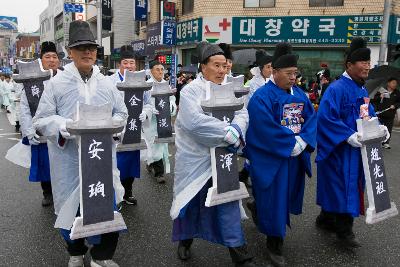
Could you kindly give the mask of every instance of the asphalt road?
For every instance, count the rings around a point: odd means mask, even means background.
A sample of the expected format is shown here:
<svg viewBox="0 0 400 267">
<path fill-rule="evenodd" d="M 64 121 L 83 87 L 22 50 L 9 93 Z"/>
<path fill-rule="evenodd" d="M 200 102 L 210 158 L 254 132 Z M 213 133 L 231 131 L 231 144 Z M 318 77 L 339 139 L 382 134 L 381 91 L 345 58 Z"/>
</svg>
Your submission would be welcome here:
<svg viewBox="0 0 400 267">
<path fill-rule="evenodd" d="M 0 179 L 0 266 L 67 266 L 68 258 L 64 243 L 58 231 L 53 226 L 55 219 L 52 208 L 42 208 L 41 203 L 42 196 L 39 184 L 27 182 L 28 170 L 15 165 L 4 158 L 7 150 L 15 144 L 21 136 L 15 134 L 3 111 L 0 115 Z M 173 176 L 169 174 L 166 185 L 160 185 L 146 173 L 142 164 L 142 178 L 134 183 L 134 194 L 138 200 L 138 207 L 124 206 L 123 213 L 129 232 L 121 235 L 114 259 L 121 267 L 128 266 L 180 266 L 195 267 L 232 266 L 227 248 L 200 240 L 193 242 L 192 259 L 183 264 L 176 257 L 176 245 L 171 240 L 172 221 L 168 215 L 172 199 Z M 388 220 L 374 225 L 366 225 L 364 217 L 356 219 L 354 230 L 362 244 L 361 248 L 351 251 L 341 248 L 336 242 L 335 236 L 322 232 L 315 228 L 314 222 L 320 208 L 315 204 L 316 178 L 306 180 L 303 215 L 292 217 L 292 229 L 288 229 L 288 234 L 284 246 L 284 253 L 287 259 L 288 266 L 399 266 L 400 258 L 400 216 Z M 393 133 L 391 150 L 385 150 L 385 165 L 389 179 L 391 199 L 400 207 L 400 128 Z M 254 254 L 258 263 L 267 265 L 268 261 L 264 253 L 266 248 L 265 237 L 257 231 L 251 220 L 246 220 L 243 225 L 250 251 Z M 174 149 L 172 145 L 170 151 L 173 156 Z"/>
</svg>

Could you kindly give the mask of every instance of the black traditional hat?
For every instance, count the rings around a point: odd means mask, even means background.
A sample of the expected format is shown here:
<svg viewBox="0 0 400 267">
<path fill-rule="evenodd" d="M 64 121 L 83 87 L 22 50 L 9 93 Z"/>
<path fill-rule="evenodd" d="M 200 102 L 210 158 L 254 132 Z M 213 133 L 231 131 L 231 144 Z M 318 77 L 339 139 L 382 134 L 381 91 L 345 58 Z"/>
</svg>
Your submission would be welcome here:
<svg viewBox="0 0 400 267">
<path fill-rule="evenodd" d="M 256 58 L 255 65 L 259 66 L 257 67 L 262 67 L 267 64 L 272 62 L 273 57 L 270 55 L 264 50 L 257 50 L 256 53 Z"/>
<path fill-rule="evenodd" d="M 276 44 L 276 48 L 273 56 L 272 63 L 272 67 L 275 69 L 293 67 L 297 67 L 298 55 L 292 53 L 292 48 L 291 44 L 284 42 Z"/>
<path fill-rule="evenodd" d="M 70 22 L 69 35 L 69 41 L 68 48 L 77 47 L 75 46 L 84 45 L 93 45 L 98 46 L 98 45 L 95 40 L 93 33 L 91 31 L 88 23 L 84 21 L 78 20 Z"/>
<path fill-rule="evenodd" d="M 224 55 L 224 51 L 217 45 L 211 44 L 207 42 L 201 42 L 197 45 L 196 50 L 196 55 L 192 56 L 192 64 L 202 63 L 206 61 L 209 57 L 217 55 Z"/>
<path fill-rule="evenodd" d="M 128 45 L 125 45 L 120 48 L 120 55 L 121 61 L 125 59 L 135 59 L 135 54 L 133 50 L 132 46 Z"/>
<path fill-rule="evenodd" d="M 223 50 L 224 54 L 224 55 L 226 58 L 227 59 L 233 60 L 233 54 L 232 56 L 231 46 L 229 44 L 223 43 L 218 44 L 218 46 Z"/>
<path fill-rule="evenodd" d="M 354 63 L 358 61 L 369 61 L 370 59 L 371 50 L 367 47 L 367 41 L 361 37 L 357 37 L 353 38 L 349 48 L 346 52 L 346 63 L 349 62 Z"/>
<path fill-rule="evenodd" d="M 163 65 L 157 60 L 152 60 L 149 64 L 149 68 L 151 69 L 155 66 L 159 65 Z"/>
<path fill-rule="evenodd" d="M 45 54 L 49 52 L 53 52 L 57 54 L 57 51 L 56 46 L 53 42 L 47 41 L 46 41 L 42 43 L 41 46 L 40 54 L 40 58 L 42 58 L 44 55 Z"/>
</svg>

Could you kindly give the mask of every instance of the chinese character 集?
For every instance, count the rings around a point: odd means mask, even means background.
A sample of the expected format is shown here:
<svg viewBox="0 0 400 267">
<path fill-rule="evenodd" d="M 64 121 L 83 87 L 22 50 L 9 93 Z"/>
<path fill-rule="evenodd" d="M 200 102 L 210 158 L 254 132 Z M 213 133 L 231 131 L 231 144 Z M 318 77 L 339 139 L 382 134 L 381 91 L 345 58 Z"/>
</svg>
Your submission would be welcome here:
<svg viewBox="0 0 400 267">
<path fill-rule="evenodd" d="M 134 94 L 129 101 L 129 102 L 131 106 L 135 106 L 139 104 L 135 101 L 139 101 L 139 102 L 142 100 L 138 99 Z"/>
<path fill-rule="evenodd" d="M 97 184 L 93 184 L 89 185 L 89 190 L 88 192 L 90 193 L 89 198 L 92 198 L 94 196 L 96 197 L 98 194 L 102 196 L 103 197 L 105 197 L 104 188 L 104 184 L 99 181 Z"/>
<path fill-rule="evenodd" d="M 136 119 L 131 119 L 131 121 L 129 123 L 129 130 L 134 131 L 136 131 L 138 128 L 136 124 Z"/>
<path fill-rule="evenodd" d="M 229 171 L 230 171 L 230 167 L 233 163 L 232 162 L 233 153 L 228 153 L 230 154 L 220 155 L 220 162 L 223 164 L 221 165 L 222 169 L 223 169 L 227 168 L 228 170 Z"/>
<path fill-rule="evenodd" d="M 34 84 L 31 88 L 31 92 L 33 97 L 36 96 L 39 98 L 40 97 L 39 95 L 40 91 L 38 87 L 35 85 Z"/>
<path fill-rule="evenodd" d="M 105 150 L 103 149 L 98 147 L 103 143 L 101 142 L 96 142 L 93 138 L 93 142 L 90 145 L 88 154 L 91 154 L 91 159 L 96 157 L 97 158 L 100 160 L 101 160 L 101 158 L 98 154 L 99 152 L 103 152 Z"/>
</svg>

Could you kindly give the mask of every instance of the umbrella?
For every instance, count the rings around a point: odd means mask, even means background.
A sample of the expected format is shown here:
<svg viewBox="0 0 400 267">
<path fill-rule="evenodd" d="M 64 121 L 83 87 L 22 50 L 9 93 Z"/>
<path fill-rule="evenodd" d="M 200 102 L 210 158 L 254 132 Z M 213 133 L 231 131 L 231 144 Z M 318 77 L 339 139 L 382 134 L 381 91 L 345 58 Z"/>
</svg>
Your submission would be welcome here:
<svg viewBox="0 0 400 267">
<path fill-rule="evenodd" d="M 197 66 L 191 65 L 187 66 L 185 66 L 181 68 L 180 68 L 179 72 L 186 73 L 197 74 L 198 70 Z"/>
<path fill-rule="evenodd" d="M 247 65 L 248 66 L 254 64 L 254 63 L 256 60 L 256 53 L 257 49 L 251 48 L 253 49 L 247 49 L 237 50 L 232 53 L 233 59 L 233 64 Z"/>
<path fill-rule="evenodd" d="M 373 98 L 381 86 L 383 86 L 387 79 L 385 78 L 377 78 L 375 79 L 368 79 L 365 84 L 365 86 L 368 92 L 370 98 Z"/>
<path fill-rule="evenodd" d="M 374 79 L 381 78 L 387 80 L 391 77 L 396 77 L 394 78 L 400 77 L 400 69 L 398 68 L 386 65 L 382 65 L 374 68 L 370 70 L 369 74 L 368 79 Z"/>
</svg>

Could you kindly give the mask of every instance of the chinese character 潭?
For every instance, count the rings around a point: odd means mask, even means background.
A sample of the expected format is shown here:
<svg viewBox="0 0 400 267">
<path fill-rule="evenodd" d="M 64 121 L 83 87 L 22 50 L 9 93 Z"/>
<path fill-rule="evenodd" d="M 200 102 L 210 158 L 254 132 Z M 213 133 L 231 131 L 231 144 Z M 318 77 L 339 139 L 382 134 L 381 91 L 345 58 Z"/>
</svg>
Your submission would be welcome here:
<svg viewBox="0 0 400 267">
<path fill-rule="evenodd" d="M 387 192 L 386 191 L 384 188 L 384 187 L 382 180 L 381 182 L 376 182 L 376 191 L 377 195 L 382 194 L 383 192 Z"/>
<path fill-rule="evenodd" d="M 223 169 L 227 168 L 229 172 L 231 170 L 230 167 L 233 163 L 232 162 L 233 153 L 227 153 L 229 154 L 221 155 L 220 156 L 220 162 L 223 164 L 221 165 L 222 169 Z"/>
<path fill-rule="evenodd" d="M 169 127 L 168 126 L 166 119 L 167 118 L 162 118 L 164 119 L 160 119 L 159 122 L 159 126 L 163 128 Z"/>
<path fill-rule="evenodd" d="M 165 105 L 166 102 L 162 99 L 161 99 L 158 105 L 160 107 L 162 108 L 160 109 L 163 109 Z"/>
<path fill-rule="evenodd" d="M 383 176 L 383 174 L 381 170 L 379 165 L 375 164 L 375 166 L 373 170 L 373 173 L 375 177 L 375 179 L 379 178 Z"/>
<path fill-rule="evenodd" d="M 373 161 L 377 161 L 381 159 L 379 156 L 379 152 L 378 148 L 372 148 L 371 151 L 371 164 Z"/>
<path fill-rule="evenodd" d="M 129 123 L 129 128 L 127 128 L 131 131 L 136 131 L 138 128 L 136 124 L 136 119 L 131 119 L 131 121 Z"/>
<path fill-rule="evenodd" d="M 305 20 L 299 19 L 294 19 L 292 22 L 293 32 L 302 32 L 303 34 L 303 36 L 307 36 L 307 32 L 310 25 L 310 20 L 308 19 L 303 19 Z"/>
<path fill-rule="evenodd" d="M 90 193 L 89 198 L 93 197 L 94 195 L 95 197 L 99 194 L 103 197 L 105 197 L 104 188 L 104 183 L 101 183 L 100 180 L 97 184 L 93 184 L 89 185 L 89 190 L 88 192 Z"/>
<path fill-rule="evenodd" d="M 33 97 L 36 96 L 39 98 L 41 96 L 39 95 L 40 91 L 39 88 L 35 85 L 34 84 L 31 88 L 31 92 Z"/>
<path fill-rule="evenodd" d="M 241 19 L 240 22 L 240 34 L 246 35 L 249 36 L 255 36 L 255 32 L 256 20 L 254 19 Z"/>
<path fill-rule="evenodd" d="M 266 34 L 269 36 L 276 36 L 280 35 L 281 32 L 280 31 L 282 24 L 283 24 L 282 19 L 267 19 L 265 28 L 266 30 Z"/>
<path fill-rule="evenodd" d="M 101 158 L 98 154 L 98 152 L 101 152 L 105 150 L 101 148 L 98 147 L 102 144 L 102 142 L 98 142 L 93 139 L 93 141 L 90 145 L 88 154 L 91 154 L 91 159 L 96 157 L 97 158 L 100 160 L 101 160 Z"/>
<path fill-rule="evenodd" d="M 139 102 L 142 100 L 138 99 L 134 94 L 129 101 L 129 102 L 131 106 L 135 106 L 139 104 L 135 101 L 139 101 Z"/>
<path fill-rule="evenodd" d="M 320 19 L 320 22 L 329 22 L 329 24 L 323 25 L 319 25 L 319 31 L 322 32 L 329 32 L 329 35 L 332 36 L 334 35 L 335 25 L 335 20 L 334 18 L 322 19 L 324 18 Z"/>
</svg>

